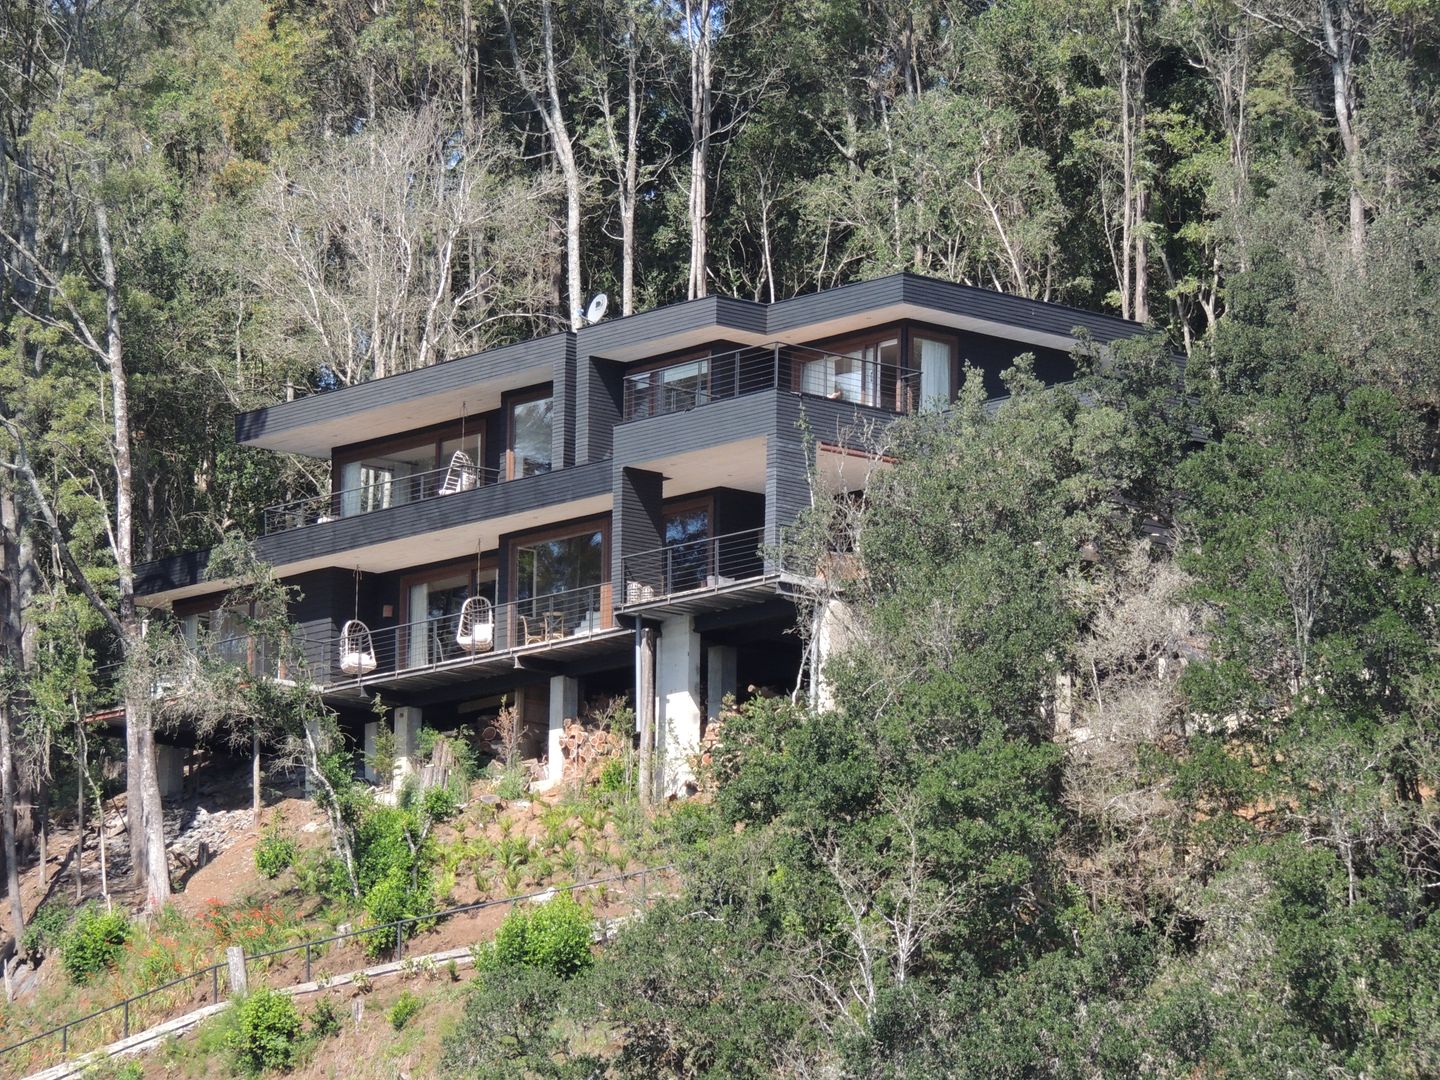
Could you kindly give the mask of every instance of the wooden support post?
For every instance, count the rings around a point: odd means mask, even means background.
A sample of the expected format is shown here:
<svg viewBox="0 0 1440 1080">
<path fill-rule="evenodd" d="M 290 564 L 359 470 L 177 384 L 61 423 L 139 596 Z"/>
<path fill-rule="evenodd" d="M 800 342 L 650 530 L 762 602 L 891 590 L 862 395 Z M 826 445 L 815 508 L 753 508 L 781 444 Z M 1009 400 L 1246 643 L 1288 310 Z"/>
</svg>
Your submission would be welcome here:
<svg viewBox="0 0 1440 1080">
<path fill-rule="evenodd" d="M 226 954 L 228 969 L 229 995 L 232 1000 L 245 996 L 248 992 L 248 980 L 243 947 L 237 946 L 227 947 Z"/>
</svg>

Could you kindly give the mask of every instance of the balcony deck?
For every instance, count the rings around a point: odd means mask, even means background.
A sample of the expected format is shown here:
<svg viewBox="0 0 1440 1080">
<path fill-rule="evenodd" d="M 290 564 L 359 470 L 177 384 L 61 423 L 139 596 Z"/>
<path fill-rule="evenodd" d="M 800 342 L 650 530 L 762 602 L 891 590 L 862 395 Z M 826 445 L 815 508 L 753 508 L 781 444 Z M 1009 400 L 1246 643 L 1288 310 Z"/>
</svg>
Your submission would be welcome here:
<svg viewBox="0 0 1440 1080">
<path fill-rule="evenodd" d="M 702 614 L 732 609 L 760 602 L 778 593 L 785 574 L 773 563 L 763 549 L 763 529 L 757 528 L 654 549 L 629 556 L 623 562 L 626 593 L 619 609 L 627 615 L 655 615 Z"/>
</svg>

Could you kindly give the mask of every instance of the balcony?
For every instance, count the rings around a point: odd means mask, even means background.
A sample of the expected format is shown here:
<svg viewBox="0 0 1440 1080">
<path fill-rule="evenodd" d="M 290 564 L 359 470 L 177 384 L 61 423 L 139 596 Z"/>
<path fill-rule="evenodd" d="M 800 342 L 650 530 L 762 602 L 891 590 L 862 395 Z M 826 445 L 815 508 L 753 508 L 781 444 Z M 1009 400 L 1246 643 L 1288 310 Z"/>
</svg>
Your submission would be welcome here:
<svg viewBox="0 0 1440 1080">
<path fill-rule="evenodd" d="M 474 465 L 452 465 L 446 467 L 378 481 L 328 494 L 315 496 L 267 507 L 263 512 L 262 532 L 265 536 L 403 505 L 428 501 L 497 483 L 501 478 L 498 471 Z"/>
<path fill-rule="evenodd" d="M 689 410 L 711 403 L 775 389 L 902 414 L 914 413 L 919 405 L 920 372 L 848 354 L 832 353 L 803 346 L 771 344 L 680 361 L 664 367 L 629 374 L 624 378 L 622 423 Z"/>
<path fill-rule="evenodd" d="M 625 585 L 624 609 L 662 609 L 674 612 L 696 612 L 721 609 L 752 600 L 757 593 L 771 593 L 781 574 L 763 549 L 763 529 L 757 528 L 665 546 L 626 557 L 622 562 Z"/>
<path fill-rule="evenodd" d="M 397 682 L 413 687 L 459 681 L 493 667 L 496 672 L 513 669 L 525 655 L 557 651 L 581 654 L 588 643 L 626 636 L 614 623 L 609 583 L 495 605 L 478 647 L 468 648 L 462 644 L 459 613 L 370 631 L 368 649 L 332 639 L 325 650 L 326 660 L 315 681 L 331 689 Z M 345 670 L 347 650 L 350 657 L 361 657 L 358 670 Z"/>
</svg>

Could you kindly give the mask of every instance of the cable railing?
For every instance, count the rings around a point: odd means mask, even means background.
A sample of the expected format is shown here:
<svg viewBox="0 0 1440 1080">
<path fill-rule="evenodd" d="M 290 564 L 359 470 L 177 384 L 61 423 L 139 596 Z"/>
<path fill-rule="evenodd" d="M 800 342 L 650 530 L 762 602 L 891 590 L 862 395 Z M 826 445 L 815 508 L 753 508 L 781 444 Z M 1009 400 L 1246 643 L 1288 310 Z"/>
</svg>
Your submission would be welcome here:
<svg viewBox="0 0 1440 1080">
<path fill-rule="evenodd" d="M 519 903 L 592 889 L 606 889 L 609 885 L 640 879 L 642 908 L 650 906 L 650 875 L 671 872 L 675 864 L 663 864 L 497 899 L 485 900 L 381 924 L 370 925 L 272 950 L 244 956 L 245 966 L 291 954 L 304 954 L 304 983 L 312 982 L 314 960 L 323 957 L 327 948 L 356 940 L 363 942 L 384 942 L 394 962 L 404 959 L 407 938 L 450 918 L 496 907 L 514 907 Z M 109 1034 L 128 1040 L 138 1023 L 162 1019 L 145 1006 L 158 996 L 194 984 L 190 999 L 201 1004 L 219 1004 L 222 982 L 228 996 L 231 992 L 227 960 L 189 973 L 115 1003 L 0 1048 L 0 1058 L 45 1040 L 58 1038 L 61 1057 L 70 1054 L 73 1031 L 109 1017 L 116 1018 L 99 1025 L 102 1041 Z"/>
<path fill-rule="evenodd" d="M 678 543 L 628 556 L 623 561 L 626 605 L 642 603 L 682 593 L 709 589 L 716 590 L 766 575 L 770 569 L 763 547 L 763 528 L 756 528 L 719 536 Z"/>
<path fill-rule="evenodd" d="M 386 478 L 336 492 L 308 497 L 267 507 L 263 512 L 262 529 L 264 536 L 399 506 L 430 500 L 497 483 L 501 477 L 498 470 L 472 464 L 452 464 L 444 467 L 406 475 Z"/>
<path fill-rule="evenodd" d="M 368 651 L 363 643 L 336 641 L 331 651 L 333 659 L 325 672 L 331 684 L 372 680 L 479 662 L 497 655 L 589 637 L 614 629 L 610 584 L 605 583 L 493 605 L 484 626 L 490 627 L 480 634 L 462 634 L 460 611 L 368 631 Z"/>
<path fill-rule="evenodd" d="M 919 405 L 920 372 L 853 354 L 835 353 L 809 347 L 777 343 L 688 359 L 655 369 L 630 373 L 623 379 L 622 423 L 680 412 L 772 388 L 904 414 L 915 412 Z"/>
</svg>

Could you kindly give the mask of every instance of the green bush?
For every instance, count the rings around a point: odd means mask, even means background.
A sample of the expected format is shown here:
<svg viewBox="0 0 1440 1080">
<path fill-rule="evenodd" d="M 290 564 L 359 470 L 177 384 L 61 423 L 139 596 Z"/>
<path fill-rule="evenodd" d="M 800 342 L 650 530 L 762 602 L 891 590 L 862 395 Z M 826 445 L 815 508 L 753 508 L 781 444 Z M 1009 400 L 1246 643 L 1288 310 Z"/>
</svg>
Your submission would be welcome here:
<svg viewBox="0 0 1440 1080">
<path fill-rule="evenodd" d="M 423 794 L 421 800 L 424 813 L 437 822 L 447 821 L 455 816 L 459 810 L 459 800 L 449 788 L 443 787 L 428 788 Z"/>
<path fill-rule="evenodd" d="M 254 857 L 257 871 L 267 879 L 273 879 L 294 864 L 299 854 L 298 844 L 292 839 L 280 832 L 278 828 L 269 829 L 256 847 Z"/>
<path fill-rule="evenodd" d="M 269 989 L 259 989 L 247 996 L 237 1007 L 235 1024 L 230 1037 L 230 1046 L 241 1069 L 253 1074 L 268 1069 L 285 1069 L 294 1064 L 302 1025 L 299 1013 L 290 997 Z"/>
<path fill-rule="evenodd" d="M 364 905 L 371 924 L 381 925 L 428 914 L 434 909 L 433 883 L 428 874 L 422 877 L 417 888 L 412 888 L 408 872 L 397 869 L 375 884 L 364 896 Z M 373 958 L 384 954 L 395 943 L 395 930 L 391 928 L 365 935 L 365 946 L 368 955 Z M 403 931 L 406 938 L 425 928 L 425 923 L 410 923 Z"/>
<path fill-rule="evenodd" d="M 507 967 L 534 967 L 565 979 L 589 968 L 594 961 L 590 949 L 593 927 L 591 918 L 572 896 L 565 894 L 557 897 L 532 911 L 516 908 L 502 923 L 493 942 L 476 953 L 477 966 L 486 971 Z"/>
<path fill-rule="evenodd" d="M 421 1011 L 422 1005 L 421 999 L 410 991 L 406 989 L 398 998 L 388 1014 L 389 1022 L 396 1031 L 402 1030 L 415 1015 Z"/>
<path fill-rule="evenodd" d="M 72 909 L 51 901 L 43 905 L 33 913 L 21 940 L 22 951 L 30 955 L 57 948 L 62 944 L 65 931 L 69 924 L 73 913 Z"/>
<path fill-rule="evenodd" d="M 627 782 L 625 762 L 620 758 L 616 757 L 608 760 L 602 765 L 598 774 L 598 785 L 601 791 L 612 793 L 624 791 L 629 786 Z"/>
<path fill-rule="evenodd" d="M 338 1034 L 341 1029 L 341 1017 L 332 997 L 326 995 L 321 997 L 312 1010 L 309 1019 L 310 1032 L 318 1038 L 327 1038 Z"/>
<path fill-rule="evenodd" d="M 115 966 L 122 950 L 133 929 L 122 911 L 105 911 L 91 904 L 81 909 L 68 932 L 64 936 L 60 945 L 62 962 L 67 973 L 76 984 L 83 984 L 100 972 Z"/>
</svg>

